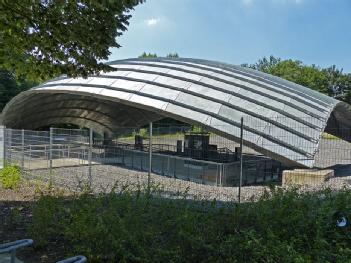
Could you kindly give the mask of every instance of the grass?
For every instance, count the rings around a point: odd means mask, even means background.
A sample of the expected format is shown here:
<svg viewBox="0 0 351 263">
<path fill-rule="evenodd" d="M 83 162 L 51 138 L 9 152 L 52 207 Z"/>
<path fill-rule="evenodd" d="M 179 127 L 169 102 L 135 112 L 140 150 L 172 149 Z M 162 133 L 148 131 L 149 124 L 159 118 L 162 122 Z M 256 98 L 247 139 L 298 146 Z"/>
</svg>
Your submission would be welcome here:
<svg viewBox="0 0 351 263">
<path fill-rule="evenodd" d="M 153 131 L 153 138 L 157 139 L 160 138 L 167 138 L 171 139 L 181 137 L 185 136 L 184 135 L 184 131 L 180 132 L 181 131 L 175 132 L 171 132 L 172 128 L 177 129 L 182 128 L 184 129 L 188 127 L 180 127 L 174 126 L 174 127 L 170 127 L 170 129 L 167 133 L 163 134 L 160 134 L 156 133 L 160 131 L 158 128 L 154 128 Z M 149 137 L 148 129 L 145 128 L 141 128 L 138 132 L 132 132 L 132 134 L 124 135 L 119 136 L 114 139 L 117 139 L 134 140 L 135 135 L 139 135 L 145 138 Z M 202 127 L 194 125 L 189 130 L 189 131 L 196 132 L 200 132 L 204 131 Z M 161 129 L 161 133 L 162 133 L 162 128 L 165 128 L 163 127 L 158 127 Z"/>
<path fill-rule="evenodd" d="M 299 193 L 296 189 L 285 192 L 274 188 L 271 193 L 267 192 L 259 202 L 240 204 L 242 205 L 211 202 L 190 202 L 184 199 L 171 200 L 162 198 L 156 187 L 152 195 L 148 195 L 141 189 L 136 192 L 130 192 L 127 185 L 123 191 L 94 195 L 87 192 L 77 196 L 68 198 L 57 194 L 42 196 L 33 209 L 33 222 L 29 229 L 38 249 L 44 249 L 48 244 L 53 242 L 62 249 L 62 255 L 83 254 L 88 257 L 89 262 L 351 262 L 351 243 L 350 226 L 338 229 L 334 216 L 338 212 L 343 212 L 351 216 L 351 190 L 334 191 L 326 190 L 316 193 Z"/>
<path fill-rule="evenodd" d="M 184 136 L 184 133 L 183 133 L 177 132 L 179 133 L 167 134 L 158 135 L 153 134 L 153 138 L 154 140 L 161 139 L 176 139 L 180 137 Z M 135 135 L 130 136 L 130 135 L 126 136 L 120 136 L 114 139 L 127 140 L 129 140 L 133 142 L 134 144 Z M 148 136 L 150 135 L 147 134 L 143 135 L 143 138 L 148 138 Z"/>
<path fill-rule="evenodd" d="M 339 138 L 335 136 L 324 132 L 322 135 L 323 140 L 324 139 L 331 140 L 339 140 Z"/>
</svg>

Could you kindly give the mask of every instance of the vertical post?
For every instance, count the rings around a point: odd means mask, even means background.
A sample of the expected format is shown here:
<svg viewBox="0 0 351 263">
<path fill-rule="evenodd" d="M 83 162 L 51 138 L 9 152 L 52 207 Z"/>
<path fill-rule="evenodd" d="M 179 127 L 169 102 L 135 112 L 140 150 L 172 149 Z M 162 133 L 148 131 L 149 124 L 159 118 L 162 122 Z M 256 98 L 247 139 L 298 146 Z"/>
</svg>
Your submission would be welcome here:
<svg viewBox="0 0 351 263">
<path fill-rule="evenodd" d="M 222 177 L 223 167 L 223 163 L 219 165 L 219 186 L 222 186 Z"/>
<path fill-rule="evenodd" d="M 238 198 L 239 204 L 241 201 L 241 189 L 242 185 L 243 171 L 243 117 L 241 117 L 240 135 L 240 172 L 239 185 Z"/>
<path fill-rule="evenodd" d="M 6 147 L 7 147 L 7 150 L 8 156 L 6 156 L 8 160 L 9 164 L 11 164 L 12 160 L 12 129 L 9 129 L 8 132 L 8 143 Z"/>
<path fill-rule="evenodd" d="M 143 159 L 145 155 L 144 156 L 144 151 L 141 151 L 140 154 L 140 170 L 143 171 Z"/>
<path fill-rule="evenodd" d="M 221 175 L 221 186 L 227 186 L 226 175 L 227 173 L 225 168 L 227 167 L 223 164 L 221 166 L 221 172 L 222 170 Z"/>
<path fill-rule="evenodd" d="M 24 150 L 25 152 L 25 133 L 23 128 L 21 134 L 22 139 L 21 137 L 22 140 L 21 145 L 22 143 L 21 148 L 22 148 L 21 151 L 22 149 L 21 168 L 23 174 L 24 168 L 24 160 L 25 156 L 23 155 L 25 155 Z"/>
<path fill-rule="evenodd" d="M 31 145 L 29 145 L 29 159 L 28 166 L 28 170 L 30 170 L 31 164 Z"/>
<path fill-rule="evenodd" d="M 220 167 L 217 163 L 216 168 L 216 178 L 215 185 L 218 186 L 219 186 L 219 178 L 220 174 L 219 167 Z"/>
<path fill-rule="evenodd" d="M 164 161 L 165 157 L 163 156 L 161 156 L 162 164 L 162 169 L 161 167 L 162 171 L 162 175 L 165 176 L 164 167 Z"/>
<path fill-rule="evenodd" d="M 152 135 L 153 128 L 153 124 L 154 123 L 150 122 L 149 127 L 149 163 L 148 180 L 148 191 L 150 191 L 151 178 L 152 168 L 152 139 L 153 133 Z"/>
<path fill-rule="evenodd" d="M 187 180 L 190 181 L 190 164 L 188 161 L 187 166 Z M 183 168 L 185 163 L 185 162 L 183 159 Z"/>
<path fill-rule="evenodd" d="M 125 147 L 122 146 L 122 165 L 126 166 L 125 165 Z"/>
<path fill-rule="evenodd" d="M 205 169 L 208 169 L 208 163 L 205 167 L 205 165 L 202 161 L 202 176 L 201 174 L 202 178 L 202 184 L 204 184 L 205 179 L 204 181 L 205 174 L 204 176 L 205 172 Z"/>
<path fill-rule="evenodd" d="M 6 152 L 5 143 L 6 130 L 4 126 L 0 126 L 0 169 L 4 168 L 5 164 L 5 156 Z"/>
<path fill-rule="evenodd" d="M 91 189 L 92 183 L 92 155 L 93 139 L 93 131 L 90 127 L 89 132 L 89 145 L 88 160 L 88 164 L 89 168 L 88 172 L 89 174 L 88 173 L 89 181 L 89 186 Z"/>
<path fill-rule="evenodd" d="M 15 263 L 16 261 L 16 250 L 14 250 L 10 252 L 10 263 Z"/>
<path fill-rule="evenodd" d="M 50 133 L 49 137 L 50 135 L 49 144 L 49 166 L 50 176 L 52 172 L 53 152 L 53 129 L 54 128 L 50 127 Z"/>
</svg>

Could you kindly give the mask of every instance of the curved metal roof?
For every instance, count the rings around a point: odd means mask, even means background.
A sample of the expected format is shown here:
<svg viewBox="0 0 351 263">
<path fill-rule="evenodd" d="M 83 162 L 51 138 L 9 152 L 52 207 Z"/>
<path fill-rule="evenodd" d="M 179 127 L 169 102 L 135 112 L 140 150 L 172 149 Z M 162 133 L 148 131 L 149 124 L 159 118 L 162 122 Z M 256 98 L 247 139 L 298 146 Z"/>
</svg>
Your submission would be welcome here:
<svg viewBox="0 0 351 263">
<path fill-rule="evenodd" d="M 154 59 L 131 59 L 115 61 L 108 64 L 118 70 L 85 79 L 79 78 L 75 79 L 63 77 L 57 78 L 16 96 L 4 109 L 4 123 L 7 127 L 32 129 L 56 123 L 71 123 L 91 128 L 99 132 L 112 133 L 119 128 L 140 126 L 167 116 L 190 123 L 204 125 L 209 130 L 237 142 L 240 134 L 240 118 L 245 117 L 245 139 L 244 144 L 266 155 L 290 165 L 314 166 L 314 158 L 322 133 L 325 129 L 335 135 L 342 136 L 337 127 L 351 127 L 350 106 L 315 91 L 282 79 L 250 69 L 217 62 L 195 59 L 178 59 L 156 58 Z"/>
</svg>

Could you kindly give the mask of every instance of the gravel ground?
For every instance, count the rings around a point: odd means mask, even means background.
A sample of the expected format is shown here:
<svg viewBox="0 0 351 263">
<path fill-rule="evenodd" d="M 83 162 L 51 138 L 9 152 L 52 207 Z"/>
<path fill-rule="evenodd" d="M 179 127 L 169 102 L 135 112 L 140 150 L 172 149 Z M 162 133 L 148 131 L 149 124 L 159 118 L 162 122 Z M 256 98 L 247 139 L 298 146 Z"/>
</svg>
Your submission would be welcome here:
<svg viewBox="0 0 351 263">
<path fill-rule="evenodd" d="M 200 184 L 173 178 L 152 174 L 151 179 L 152 185 L 157 187 L 165 196 L 174 197 L 185 196 L 190 199 L 199 199 L 227 201 L 238 201 L 238 187 L 220 187 Z M 147 173 L 138 171 L 131 170 L 111 165 L 92 165 L 92 185 L 93 191 L 97 193 L 104 192 L 108 192 L 114 187 L 115 191 L 119 191 L 127 186 L 131 190 L 136 190 L 139 188 L 146 187 L 147 183 Z M 76 167 L 62 167 L 53 169 L 51 179 L 54 184 L 64 187 L 73 191 L 78 191 L 83 189 L 89 181 L 88 176 L 88 166 L 78 166 Z M 301 189 L 305 191 L 313 191 L 328 187 L 332 189 L 340 189 L 344 187 L 351 187 L 351 176 L 335 177 L 330 179 L 323 184 L 305 187 Z M 241 201 L 254 201 L 261 197 L 265 191 L 270 189 L 266 186 L 246 186 L 241 188 Z M 37 170 L 31 172 L 30 176 L 45 181 L 49 181 L 48 170 Z"/>
<path fill-rule="evenodd" d="M 36 186 L 37 184 L 30 182 L 26 181 L 22 181 L 19 187 L 14 190 L 10 189 L 5 189 L 0 186 L 0 202 L 5 201 L 11 201 L 17 202 L 32 201 L 36 195 Z"/>
<path fill-rule="evenodd" d="M 220 187 L 200 184 L 188 181 L 152 174 L 151 179 L 152 185 L 164 194 L 168 196 L 178 197 L 184 195 L 188 198 L 195 199 L 200 199 L 228 201 L 236 201 L 238 197 L 238 187 Z M 127 185 L 130 190 L 136 190 L 141 187 L 146 187 L 148 178 L 147 173 L 138 171 L 131 170 L 111 165 L 94 165 L 92 168 L 92 187 L 94 192 L 109 192 L 114 187 L 116 191 L 119 191 Z M 88 166 L 78 166 L 76 167 L 69 167 L 53 168 L 51 180 L 55 184 L 67 188 L 73 191 L 82 190 L 88 182 Z M 267 187 L 261 186 L 248 186 L 242 187 L 241 196 L 241 200 L 255 200 L 261 196 Z M 48 170 L 37 170 L 32 172 L 27 176 L 45 181 L 49 181 Z"/>
</svg>

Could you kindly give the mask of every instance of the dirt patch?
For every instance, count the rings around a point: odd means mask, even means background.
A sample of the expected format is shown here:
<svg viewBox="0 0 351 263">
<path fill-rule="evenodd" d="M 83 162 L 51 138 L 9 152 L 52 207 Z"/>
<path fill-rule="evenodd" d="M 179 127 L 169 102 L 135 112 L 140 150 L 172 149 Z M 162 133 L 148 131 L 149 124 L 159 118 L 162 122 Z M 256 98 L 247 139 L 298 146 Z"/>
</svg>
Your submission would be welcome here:
<svg viewBox="0 0 351 263">
<path fill-rule="evenodd" d="M 30 239 L 31 237 L 28 232 L 28 228 L 32 222 L 32 215 L 33 207 L 41 192 L 44 193 L 49 188 L 45 184 L 33 181 L 22 181 L 20 185 L 17 189 L 5 189 L 0 186 L 0 243 L 5 243 L 21 239 Z M 50 244 L 44 249 L 36 249 L 33 247 L 24 248 L 17 253 L 17 257 L 21 260 L 27 263 L 35 263 L 42 262 L 44 263 L 55 262 L 63 258 L 60 254 L 61 248 L 56 245 L 58 244 Z"/>
</svg>

